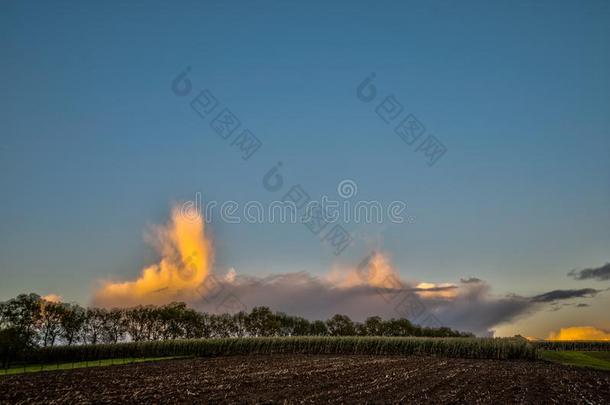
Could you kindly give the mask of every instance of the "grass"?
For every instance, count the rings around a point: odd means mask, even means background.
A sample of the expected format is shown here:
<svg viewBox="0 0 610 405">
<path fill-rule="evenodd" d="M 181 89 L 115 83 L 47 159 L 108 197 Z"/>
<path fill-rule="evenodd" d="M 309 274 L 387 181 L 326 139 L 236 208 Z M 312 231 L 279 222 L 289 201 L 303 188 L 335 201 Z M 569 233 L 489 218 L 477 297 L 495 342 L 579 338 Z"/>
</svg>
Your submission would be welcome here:
<svg viewBox="0 0 610 405">
<path fill-rule="evenodd" d="M 541 351 L 541 359 L 561 364 L 592 368 L 602 370 L 610 371 L 610 352 L 592 351 Z"/>
<path fill-rule="evenodd" d="M 583 340 L 561 341 L 550 341 L 532 341 L 531 343 L 537 348 L 541 350 L 575 351 L 610 351 L 610 341 L 591 341 Z"/>
<path fill-rule="evenodd" d="M 35 372 L 61 370 L 68 370 L 80 368 L 97 367 L 101 366 L 120 365 L 145 362 L 164 360 L 179 358 L 179 356 L 173 356 L 169 357 L 158 357 L 136 358 L 105 359 L 93 361 L 87 361 L 63 363 L 51 364 L 29 364 L 11 367 L 8 369 L 0 369 L 0 376 L 5 375 L 11 375 Z"/>
</svg>

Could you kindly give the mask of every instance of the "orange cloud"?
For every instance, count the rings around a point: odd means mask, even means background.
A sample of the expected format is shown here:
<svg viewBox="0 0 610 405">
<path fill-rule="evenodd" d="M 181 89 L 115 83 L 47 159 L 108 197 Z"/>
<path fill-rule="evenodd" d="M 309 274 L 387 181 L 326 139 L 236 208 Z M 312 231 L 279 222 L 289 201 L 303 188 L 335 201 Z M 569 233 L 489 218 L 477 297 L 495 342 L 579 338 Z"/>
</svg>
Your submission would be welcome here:
<svg viewBox="0 0 610 405">
<path fill-rule="evenodd" d="M 150 239 L 154 241 L 155 246 L 161 257 L 159 262 L 143 269 L 139 277 L 135 281 L 114 282 L 106 281 L 95 294 L 93 300 L 94 304 L 107 307 L 114 306 L 127 306 L 141 304 L 161 304 L 176 300 L 189 301 L 197 298 L 199 288 L 211 271 L 213 260 L 213 255 L 211 239 L 205 233 L 203 217 L 198 213 L 186 215 L 176 206 L 172 211 L 171 221 L 165 226 L 158 226 L 154 228 Z"/>
<path fill-rule="evenodd" d="M 605 330 L 590 326 L 575 326 L 573 327 L 562 328 L 557 332 L 551 332 L 546 340 L 597 340 L 610 341 L 610 332 L 605 331 Z"/>
<path fill-rule="evenodd" d="M 373 252 L 365 266 L 355 269 L 335 269 L 326 276 L 326 279 L 332 286 L 340 288 L 350 288 L 360 286 L 369 286 L 381 288 L 393 288 L 397 289 L 402 288 L 402 282 L 398 273 L 391 263 L 388 255 L 381 252 Z"/>
<path fill-rule="evenodd" d="M 43 296 L 42 299 L 49 302 L 53 302 L 55 303 L 62 302 L 63 298 L 59 295 L 53 294 L 50 294 Z"/>
<path fill-rule="evenodd" d="M 365 266 L 355 269 L 335 269 L 325 278 L 332 286 L 342 288 L 349 288 L 361 286 L 368 286 L 380 288 L 397 289 L 408 288 L 407 282 L 402 280 L 398 271 L 391 262 L 389 255 L 383 252 L 373 252 Z M 438 298 L 453 299 L 458 295 L 459 291 L 458 287 L 454 284 L 450 283 L 437 283 L 422 282 L 415 286 L 418 296 L 426 298 Z"/>
<path fill-rule="evenodd" d="M 415 287 L 420 290 L 417 292 L 421 297 L 430 298 L 443 298 L 450 299 L 455 298 L 458 294 L 458 289 L 456 285 L 449 283 L 441 283 L 437 284 L 433 283 L 422 282 Z"/>
</svg>

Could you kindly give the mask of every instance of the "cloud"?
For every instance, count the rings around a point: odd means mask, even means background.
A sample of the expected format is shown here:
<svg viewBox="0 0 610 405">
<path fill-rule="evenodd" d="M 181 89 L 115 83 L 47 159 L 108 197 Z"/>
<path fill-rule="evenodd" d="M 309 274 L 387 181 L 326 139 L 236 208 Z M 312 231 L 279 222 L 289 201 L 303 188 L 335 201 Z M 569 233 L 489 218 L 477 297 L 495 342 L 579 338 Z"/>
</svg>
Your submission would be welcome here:
<svg viewBox="0 0 610 405">
<path fill-rule="evenodd" d="M 484 281 L 480 279 L 473 277 L 469 277 L 468 279 L 460 278 L 460 283 L 465 284 L 480 283 Z"/>
<path fill-rule="evenodd" d="M 367 317 L 377 315 L 387 318 L 406 318 L 425 326 L 445 326 L 482 335 L 490 335 L 493 327 L 499 323 L 508 322 L 526 313 L 534 305 L 526 298 L 513 295 L 499 297 L 491 295 L 491 287 L 483 281 L 461 285 L 447 285 L 441 286 L 431 283 L 409 283 L 402 279 L 385 252 L 374 252 L 364 266 L 333 271 L 329 275 L 317 277 L 306 272 L 277 274 L 264 278 L 238 274 L 233 268 L 230 277 L 211 274 L 206 283 L 206 288 L 201 290 L 202 295 L 193 305 L 202 311 L 220 313 L 250 309 L 254 306 L 263 305 L 272 309 L 312 319 L 327 319 L 337 313 L 345 314 L 357 321 L 362 321 Z"/>
<path fill-rule="evenodd" d="M 456 297 L 458 293 L 458 288 L 456 285 L 449 283 L 442 283 L 438 284 L 425 282 L 420 282 L 422 283 L 417 284 L 413 291 L 416 291 L 420 297 L 431 298 L 445 298 L 450 299 Z"/>
<path fill-rule="evenodd" d="M 248 310 L 257 305 L 264 305 L 273 309 L 313 319 L 326 319 L 337 313 L 345 314 L 358 321 L 362 321 L 369 316 L 377 315 L 387 318 L 410 318 L 413 322 L 426 325 L 431 316 L 443 326 L 472 332 L 478 335 L 491 335 L 494 327 L 500 324 L 510 322 L 544 309 L 555 302 L 571 298 L 592 296 L 600 292 L 592 289 L 572 290 L 555 290 L 532 297 L 526 297 L 513 294 L 503 295 L 493 295 L 491 286 L 482 280 L 467 283 L 439 285 L 425 282 L 409 283 L 402 279 L 385 252 L 375 252 L 365 265 L 351 269 L 337 270 L 326 276 L 317 277 L 306 272 L 276 274 L 265 278 L 241 275 L 232 269 L 229 277 L 211 277 L 209 293 L 204 293 L 195 305 L 202 310 L 209 312 L 230 312 L 234 310 Z M 379 272 L 384 274 L 384 278 L 378 277 Z"/>
<path fill-rule="evenodd" d="M 574 298 L 593 297 L 601 291 L 590 288 L 585 288 L 583 289 L 559 290 L 555 290 L 532 297 L 531 300 L 532 302 L 543 303 L 549 303 L 560 300 L 565 300 Z"/>
<path fill-rule="evenodd" d="M 602 329 L 590 326 L 575 326 L 571 327 L 562 328 L 557 332 L 550 332 L 547 340 L 599 340 L 610 341 L 610 332 Z"/>
<path fill-rule="evenodd" d="M 49 294 L 42 297 L 45 301 L 51 302 L 58 303 L 63 301 L 63 299 L 60 295 L 54 294 Z"/>
<path fill-rule="evenodd" d="M 567 274 L 577 280 L 597 279 L 601 281 L 610 280 L 610 262 L 596 268 L 590 268 L 579 270 L 572 270 Z"/>
<path fill-rule="evenodd" d="M 147 238 L 156 248 L 160 257 L 158 262 L 143 269 L 135 280 L 102 282 L 93 297 L 93 305 L 108 307 L 122 307 L 143 304 L 163 304 L 175 301 L 183 301 L 200 310 L 213 313 L 248 311 L 255 306 L 267 306 L 274 310 L 313 319 L 326 319 L 337 313 L 345 314 L 357 321 L 362 321 L 367 317 L 377 315 L 387 318 L 408 318 L 414 323 L 426 326 L 444 326 L 488 336 L 496 325 L 509 322 L 542 309 L 544 305 L 572 298 L 593 296 L 600 291 L 592 289 L 570 290 L 557 290 L 531 297 L 513 295 L 493 295 L 490 284 L 477 278 L 460 279 L 459 283 L 433 283 L 423 280 L 406 280 L 401 275 L 407 272 L 396 269 L 388 252 L 374 251 L 356 266 L 335 266 L 328 274 L 317 276 L 304 272 L 275 274 L 267 277 L 259 277 L 240 274 L 232 267 L 223 275 L 213 271 L 213 244 L 204 227 L 205 223 L 200 215 L 187 215 L 175 206 L 170 221 L 164 226 L 154 227 Z"/>
<path fill-rule="evenodd" d="M 327 282 L 335 287 L 342 288 L 348 288 L 365 285 L 382 288 L 402 288 L 403 284 L 398 273 L 391 263 L 387 253 L 373 252 L 363 260 L 354 268 L 335 268 L 324 278 Z"/>
<path fill-rule="evenodd" d="M 512 294 L 504 295 L 493 295 L 489 283 L 482 281 L 478 283 L 469 284 L 460 288 L 459 293 L 453 300 L 428 304 L 435 308 L 440 319 L 446 324 L 456 328 L 459 324 L 465 330 L 471 331 L 479 335 L 493 335 L 493 328 L 497 325 L 514 321 L 519 318 L 528 315 L 535 307 L 527 298 Z"/>
<path fill-rule="evenodd" d="M 132 281 L 103 281 L 93 297 L 93 305 L 106 307 L 119 306 L 123 307 L 141 304 L 161 304 L 173 301 L 190 301 L 199 296 L 198 289 L 210 273 L 213 261 L 212 243 L 204 228 L 204 222 L 202 216 L 196 212 L 186 213 L 177 206 L 173 208 L 170 222 L 164 226 L 153 227 L 147 239 L 156 249 L 160 256 L 159 262 L 143 269 L 137 279 Z"/>
</svg>

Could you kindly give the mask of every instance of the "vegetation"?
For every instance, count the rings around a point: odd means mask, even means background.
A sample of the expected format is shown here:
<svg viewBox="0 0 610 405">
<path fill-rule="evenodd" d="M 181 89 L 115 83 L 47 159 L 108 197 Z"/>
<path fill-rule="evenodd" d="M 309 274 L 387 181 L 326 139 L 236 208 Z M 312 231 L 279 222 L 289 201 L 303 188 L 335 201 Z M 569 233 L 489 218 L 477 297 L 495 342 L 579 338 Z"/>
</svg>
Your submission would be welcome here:
<svg viewBox="0 0 610 405">
<path fill-rule="evenodd" d="M 187 307 L 186 303 L 173 303 L 161 306 L 140 306 L 124 309 L 83 308 L 76 304 L 47 301 L 35 294 L 23 294 L 0 304 L 0 353 L 3 367 L 7 367 L 10 362 L 21 357 L 23 353 L 37 347 L 108 344 L 128 341 L 133 342 L 205 338 L 307 336 L 415 336 L 438 337 L 464 337 L 473 335 L 454 331 L 448 328 L 423 328 L 413 324 L 406 319 L 396 319 L 384 320 L 378 317 L 371 317 L 363 323 L 354 322 L 347 316 L 338 314 L 326 321 L 313 321 L 279 312 L 272 312 L 268 307 L 255 307 L 250 313 L 242 312 L 234 314 L 207 314 Z"/>
<path fill-rule="evenodd" d="M 129 364 L 174 359 L 177 357 L 150 357 L 148 358 L 130 358 L 108 359 L 103 359 L 95 361 L 52 363 L 28 364 L 16 366 L 6 369 L 0 371 L 0 375 L 9 375 L 43 371 L 64 370 L 93 367 Z"/>
<path fill-rule="evenodd" d="M 148 341 L 110 344 L 61 346 L 48 346 L 28 352 L 27 361 L 31 363 L 53 363 L 77 361 L 95 361 L 100 359 L 178 356 L 190 356 L 209 357 L 226 355 L 271 354 L 360 354 L 383 355 L 430 355 L 450 357 L 498 359 L 525 359 L 532 360 L 537 358 L 537 350 L 525 340 L 510 338 L 428 338 L 406 337 L 355 337 L 257 337 L 247 338 L 185 339 L 158 341 Z"/>
<path fill-rule="evenodd" d="M 23 357 L 26 350 L 26 341 L 16 328 L 9 328 L 0 330 L 0 359 L 2 368 L 7 368 L 13 359 Z"/>
<path fill-rule="evenodd" d="M 585 351 L 610 351 L 610 342 L 556 342 L 546 341 L 530 342 L 523 338 L 475 338 L 470 334 L 458 332 L 447 328 L 426 328 L 415 325 L 406 319 L 384 319 L 372 316 L 362 323 L 352 321 L 348 316 L 338 314 L 325 321 L 313 321 L 279 312 L 272 312 L 268 307 L 255 307 L 250 313 L 240 312 L 233 314 L 207 314 L 188 307 L 183 303 L 173 303 L 161 306 L 140 306 L 123 309 L 83 308 L 78 305 L 48 301 L 35 294 L 24 294 L 0 304 L 0 356 L 4 370 L 16 362 L 23 364 L 52 364 L 102 361 L 115 359 L 252 354 L 355 354 L 434 355 L 452 357 L 499 359 L 537 359 L 544 350 L 546 358 L 554 357 L 548 351 L 572 350 Z M 594 355 L 587 354 L 595 362 L 605 360 Z"/>
<path fill-rule="evenodd" d="M 595 352 L 577 351 L 564 351 L 549 350 L 541 352 L 541 359 L 562 364 L 606 370 L 610 371 L 610 352 L 594 351 Z"/>
<path fill-rule="evenodd" d="M 533 344 L 538 348 L 542 350 L 567 351 L 610 351 L 610 341 L 534 341 Z"/>
</svg>

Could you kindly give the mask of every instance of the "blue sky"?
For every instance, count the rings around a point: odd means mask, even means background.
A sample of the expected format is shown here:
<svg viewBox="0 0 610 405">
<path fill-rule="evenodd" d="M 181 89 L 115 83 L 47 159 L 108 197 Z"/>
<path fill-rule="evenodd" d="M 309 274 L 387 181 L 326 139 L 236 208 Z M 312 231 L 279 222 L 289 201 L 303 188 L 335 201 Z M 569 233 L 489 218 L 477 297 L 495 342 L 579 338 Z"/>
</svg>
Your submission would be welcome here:
<svg viewBox="0 0 610 405">
<path fill-rule="evenodd" d="M 98 3 L 9 1 L 0 6 L 0 36 L 2 88 L 0 115 L 0 300 L 31 289 L 86 303 L 96 280 L 113 275 L 133 279 L 157 254 L 143 242 L 142 233 L 149 224 L 166 223 L 172 203 L 202 193 L 205 199 L 268 202 L 275 198 L 260 185 L 263 175 L 280 160 L 285 178 L 304 186 L 312 195 L 336 196 L 336 185 L 345 178 L 357 182 L 359 199 L 384 201 L 405 200 L 409 220 L 403 224 L 347 224 L 355 240 L 339 258 L 301 226 L 293 224 L 230 224 L 213 222 L 217 270 L 233 267 L 240 273 L 259 275 L 299 271 L 322 274 L 337 263 L 357 263 L 374 247 L 388 251 L 404 278 L 447 283 L 471 276 L 487 280 L 497 293 L 538 294 L 549 290 L 590 286 L 566 277 L 568 270 L 602 265 L 610 259 L 610 3 L 602 1 L 434 2 L 184 2 L 176 5 L 165 2 Z M 209 88 L 264 144 L 247 162 L 191 110 L 187 101 L 172 94 L 171 81 L 188 65 L 195 89 Z M 391 94 L 447 147 L 447 153 L 432 167 L 375 114 L 376 103 L 365 104 L 356 97 L 356 86 L 373 71 L 380 98 Z M 597 306 L 591 313 L 591 323 L 610 329 Z"/>
</svg>

